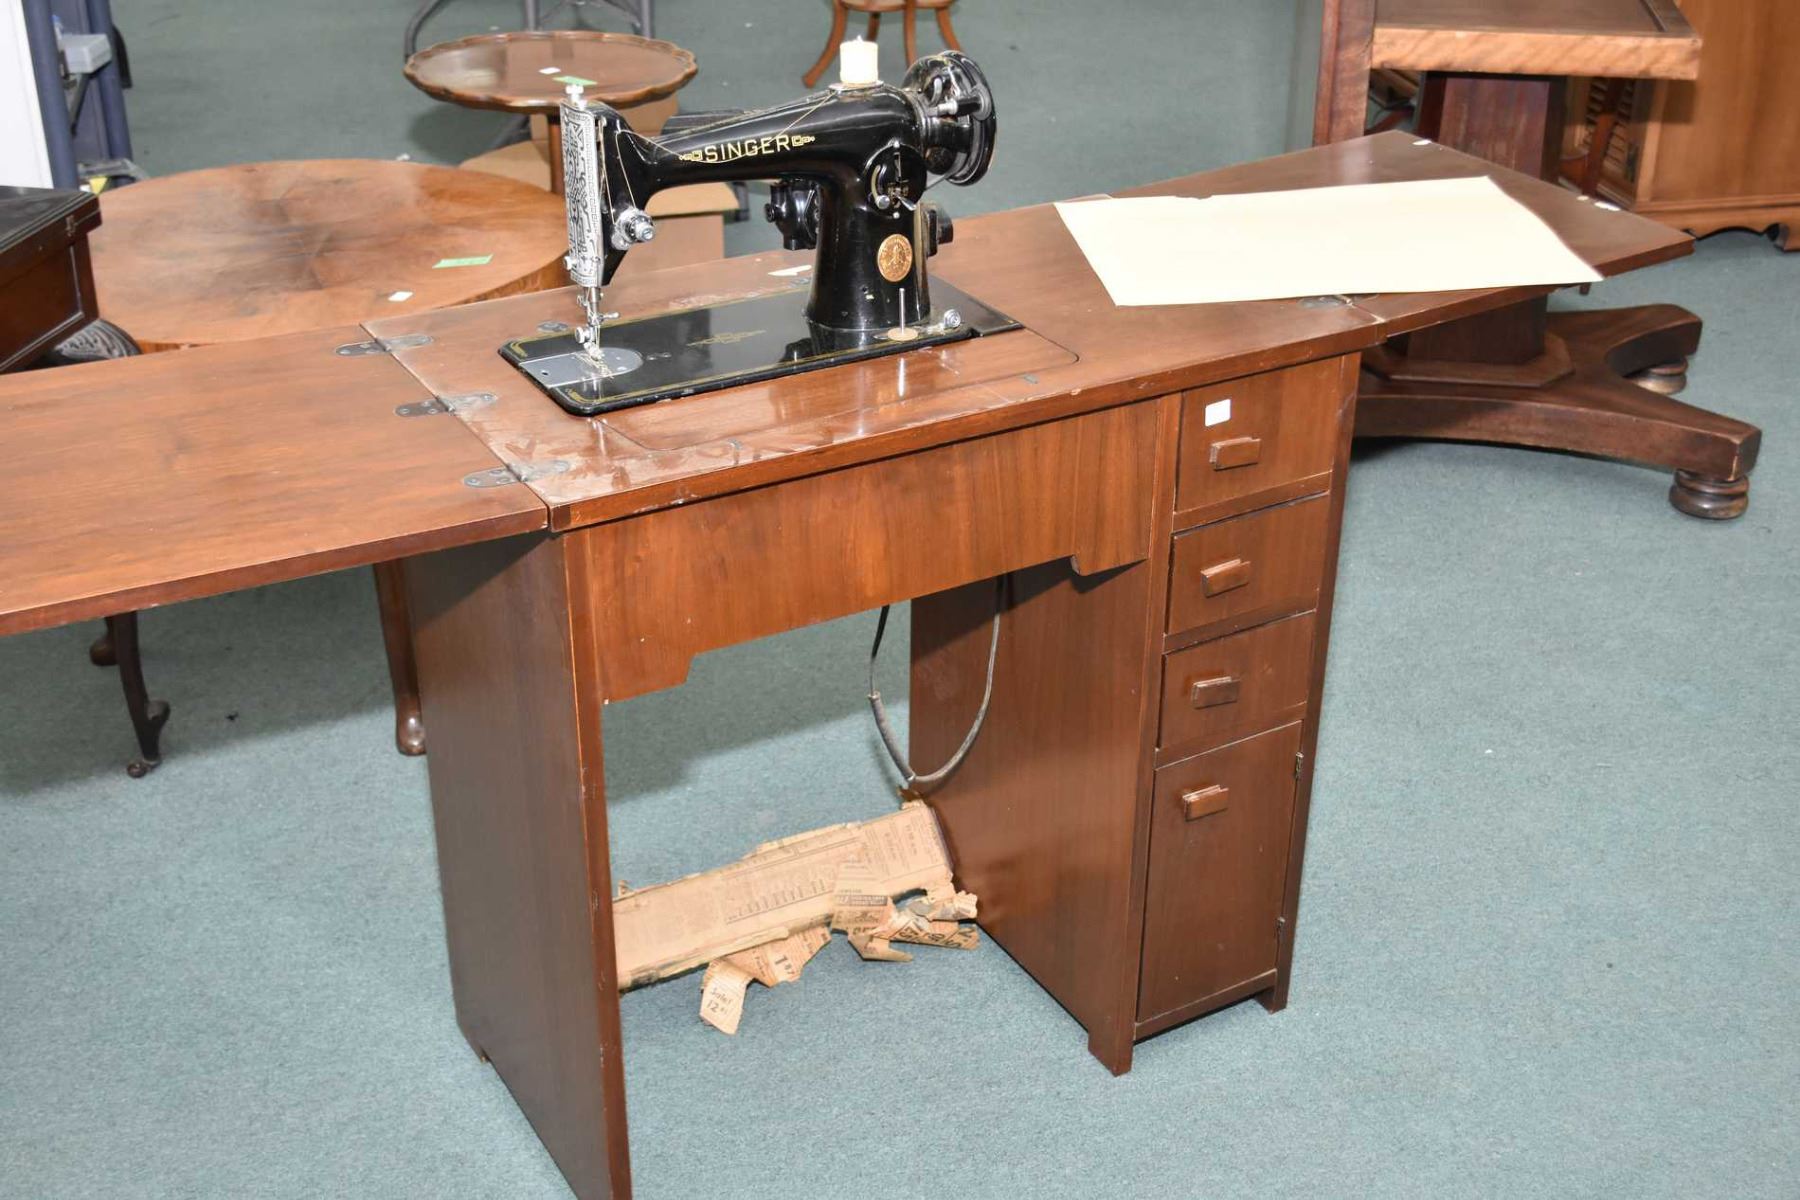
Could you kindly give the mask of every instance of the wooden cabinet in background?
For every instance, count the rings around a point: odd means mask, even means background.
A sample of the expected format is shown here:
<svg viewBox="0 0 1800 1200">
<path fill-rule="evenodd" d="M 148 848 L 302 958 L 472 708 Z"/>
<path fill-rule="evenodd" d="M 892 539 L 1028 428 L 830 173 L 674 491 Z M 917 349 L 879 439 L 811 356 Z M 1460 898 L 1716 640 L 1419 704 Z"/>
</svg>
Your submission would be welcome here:
<svg viewBox="0 0 1800 1200">
<path fill-rule="evenodd" d="M 1596 189 L 1604 197 L 1664 223 L 1701 235 L 1736 226 L 1762 230 L 1774 227 L 1783 250 L 1800 250 L 1800 5 L 1791 0 L 1681 0 L 1681 10 L 1702 37 L 1700 75 L 1693 81 L 1571 79 L 1564 147 L 1564 176 L 1579 185 L 1593 131 L 1602 115 L 1612 111 L 1616 120 Z"/>
</svg>

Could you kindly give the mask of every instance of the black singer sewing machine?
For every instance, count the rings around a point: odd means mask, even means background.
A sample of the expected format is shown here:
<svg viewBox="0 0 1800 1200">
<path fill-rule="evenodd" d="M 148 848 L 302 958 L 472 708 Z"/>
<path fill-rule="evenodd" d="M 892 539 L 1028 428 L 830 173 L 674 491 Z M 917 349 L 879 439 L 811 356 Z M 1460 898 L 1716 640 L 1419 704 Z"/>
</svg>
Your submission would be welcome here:
<svg viewBox="0 0 1800 1200">
<path fill-rule="evenodd" d="M 566 409 L 585 415 L 1009 329 L 1019 325 L 949 285 L 930 281 L 926 260 L 953 236 L 949 217 L 923 196 L 933 176 L 964 186 L 981 178 L 991 161 L 996 127 L 993 97 L 981 70 L 964 54 L 949 51 L 915 61 L 898 88 L 875 80 L 847 82 L 766 110 L 678 115 L 654 139 L 637 135 L 611 107 L 585 103 L 576 84 L 561 111 L 570 248 L 566 263 L 587 317 L 581 327 L 509 342 L 500 352 Z M 631 246 L 654 238 L 654 223 L 644 206 L 661 189 L 696 182 L 775 179 L 765 211 L 790 249 L 817 248 L 809 287 L 637 319 L 602 312 L 601 293 Z"/>
</svg>

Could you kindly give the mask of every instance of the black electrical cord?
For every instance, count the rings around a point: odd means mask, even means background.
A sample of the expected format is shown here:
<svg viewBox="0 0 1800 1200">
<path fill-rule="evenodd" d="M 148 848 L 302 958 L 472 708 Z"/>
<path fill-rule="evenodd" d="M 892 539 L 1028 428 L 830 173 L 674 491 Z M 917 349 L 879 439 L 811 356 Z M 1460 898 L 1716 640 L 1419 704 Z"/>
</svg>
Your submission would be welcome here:
<svg viewBox="0 0 1800 1200">
<path fill-rule="evenodd" d="M 890 757 L 901 773 L 907 788 L 914 790 L 940 782 L 959 766 L 973 746 L 985 721 L 991 703 L 995 678 L 1000 627 L 1005 604 L 1006 575 L 996 579 L 994 611 L 984 690 L 980 705 L 969 730 L 960 746 L 940 768 L 927 774 L 920 774 L 914 771 L 889 722 L 886 710 L 875 682 L 877 661 L 889 614 L 889 606 L 884 605 L 880 611 L 869 660 L 869 700 L 879 734 Z"/>
</svg>

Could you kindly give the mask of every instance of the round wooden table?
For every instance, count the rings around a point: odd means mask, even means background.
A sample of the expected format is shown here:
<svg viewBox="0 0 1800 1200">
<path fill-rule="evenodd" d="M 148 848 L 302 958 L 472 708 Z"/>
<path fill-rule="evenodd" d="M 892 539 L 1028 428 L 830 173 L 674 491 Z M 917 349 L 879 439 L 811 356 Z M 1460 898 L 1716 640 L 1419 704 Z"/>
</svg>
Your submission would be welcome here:
<svg viewBox="0 0 1800 1200">
<path fill-rule="evenodd" d="M 243 164 L 161 177 L 105 192 L 101 197 L 102 223 L 90 239 L 99 310 L 150 353 L 336 326 L 565 285 L 566 221 L 562 200 L 532 185 L 482 172 L 385 160 L 318 160 Z M 387 658 L 395 695 L 397 744 L 404 754 L 423 753 L 424 740 L 404 585 L 396 562 L 375 566 Z M 122 650 L 135 660 L 135 639 Z"/>
<path fill-rule="evenodd" d="M 99 309 L 150 352 L 333 326 L 562 285 L 567 223 L 561 201 L 529 185 L 482 172 L 385 160 L 320 160 L 242 164 L 160 177 L 102 193 L 102 223 L 91 240 Z"/>
<path fill-rule="evenodd" d="M 478 35 L 429 47 L 411 56 L 405 67 L 406 77 L 426 94 L 461 105 L 545 117 L 549 124 L 552 192 L 562 193 L 559 108 L 570 80 L 582 83 L 585 97 L 620 109 L 672 96 L 698 72 L 694 54 L 672 43 L 621 33 L 590 31 L 527 31 Z"/>
</svg>

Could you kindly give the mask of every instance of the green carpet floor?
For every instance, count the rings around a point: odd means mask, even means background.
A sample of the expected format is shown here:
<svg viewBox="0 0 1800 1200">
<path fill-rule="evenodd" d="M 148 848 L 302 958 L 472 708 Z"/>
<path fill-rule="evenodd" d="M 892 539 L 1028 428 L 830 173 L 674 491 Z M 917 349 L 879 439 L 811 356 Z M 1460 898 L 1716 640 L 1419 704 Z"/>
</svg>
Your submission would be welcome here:
<svg viewBox="0 0 1800 1200">
<path fill-rule="evenodd" d="M 1708 319 L 1688 397 L 1763 425 L 1768 441 L 1745 519 L 1708 525 L 1670 510 L 1661 473 L 1563 455 L 1424 443 L 1360 447 L 1352 477 L 1291 1007 L 1276 1017 L 1245 1004 L 1143 1043 L 1131 1074 L 1114 1080 L 1086 1052 L 1083 1032 L 1000 951 L 922 953 L 912 966 L 862 965 L 840 939 L 792 987 L 752 992 L 741 1037 L 728 1040 L 698 1023 L 693 978 L 634 992 L 624 1000 L 633 1164 L 642 1197 L 771 1197 L 1794 1197 L 1800 1194 L 1800 692 L 1799 264 L 1748 233 L 1709 238 L 1692 259 L 1611 282 L 1568 304 L 1676 301 Z M 372 587 L 354 571 L 155 611 L 142 622 L 153 689 L 174 703 L 164 768 L 134 783 L 115 676 L 86 665 L 87 626 L 0 640 L 0 1195 L 8 1197 L 560 1197 L 565 1185 L 496 1076 L 467 1050 L 452 1017 L 423 763 L 395 756 Z M 1108 189 L 1280 151 L 1295 19 L 1291 3 L 965 0 L 956 25 L 1000 95 L 1000 156 L 987 182 L 944 199 L 963 214 Z M 616 875 L 639 885 L 720 863 L 762 838 L 883 811 L 892 793 L 860 695 L 867 615 L 704 657 L 686 687 L 608 710 L 608 778 Z M 485 148 L 498 118 L 433 103 L 399 76 L 404 2 L 114 0 L 138 80 L 128 97 L 139 161 L 156 174 L 247 159 L 359 154 L 450 162 Z M 699 54 L 689 107 L 770 101 L 794 93 L 829 24 L 823 0 L 662 1 L 659 32 Z M 510 21 L 512 5 L 454 0 L 427 39 Z M 767 244 L 761 227 L 743 227 L 733 246 Z M 899 645 L 887 690 L 904 693 Z"/>
</svg>

